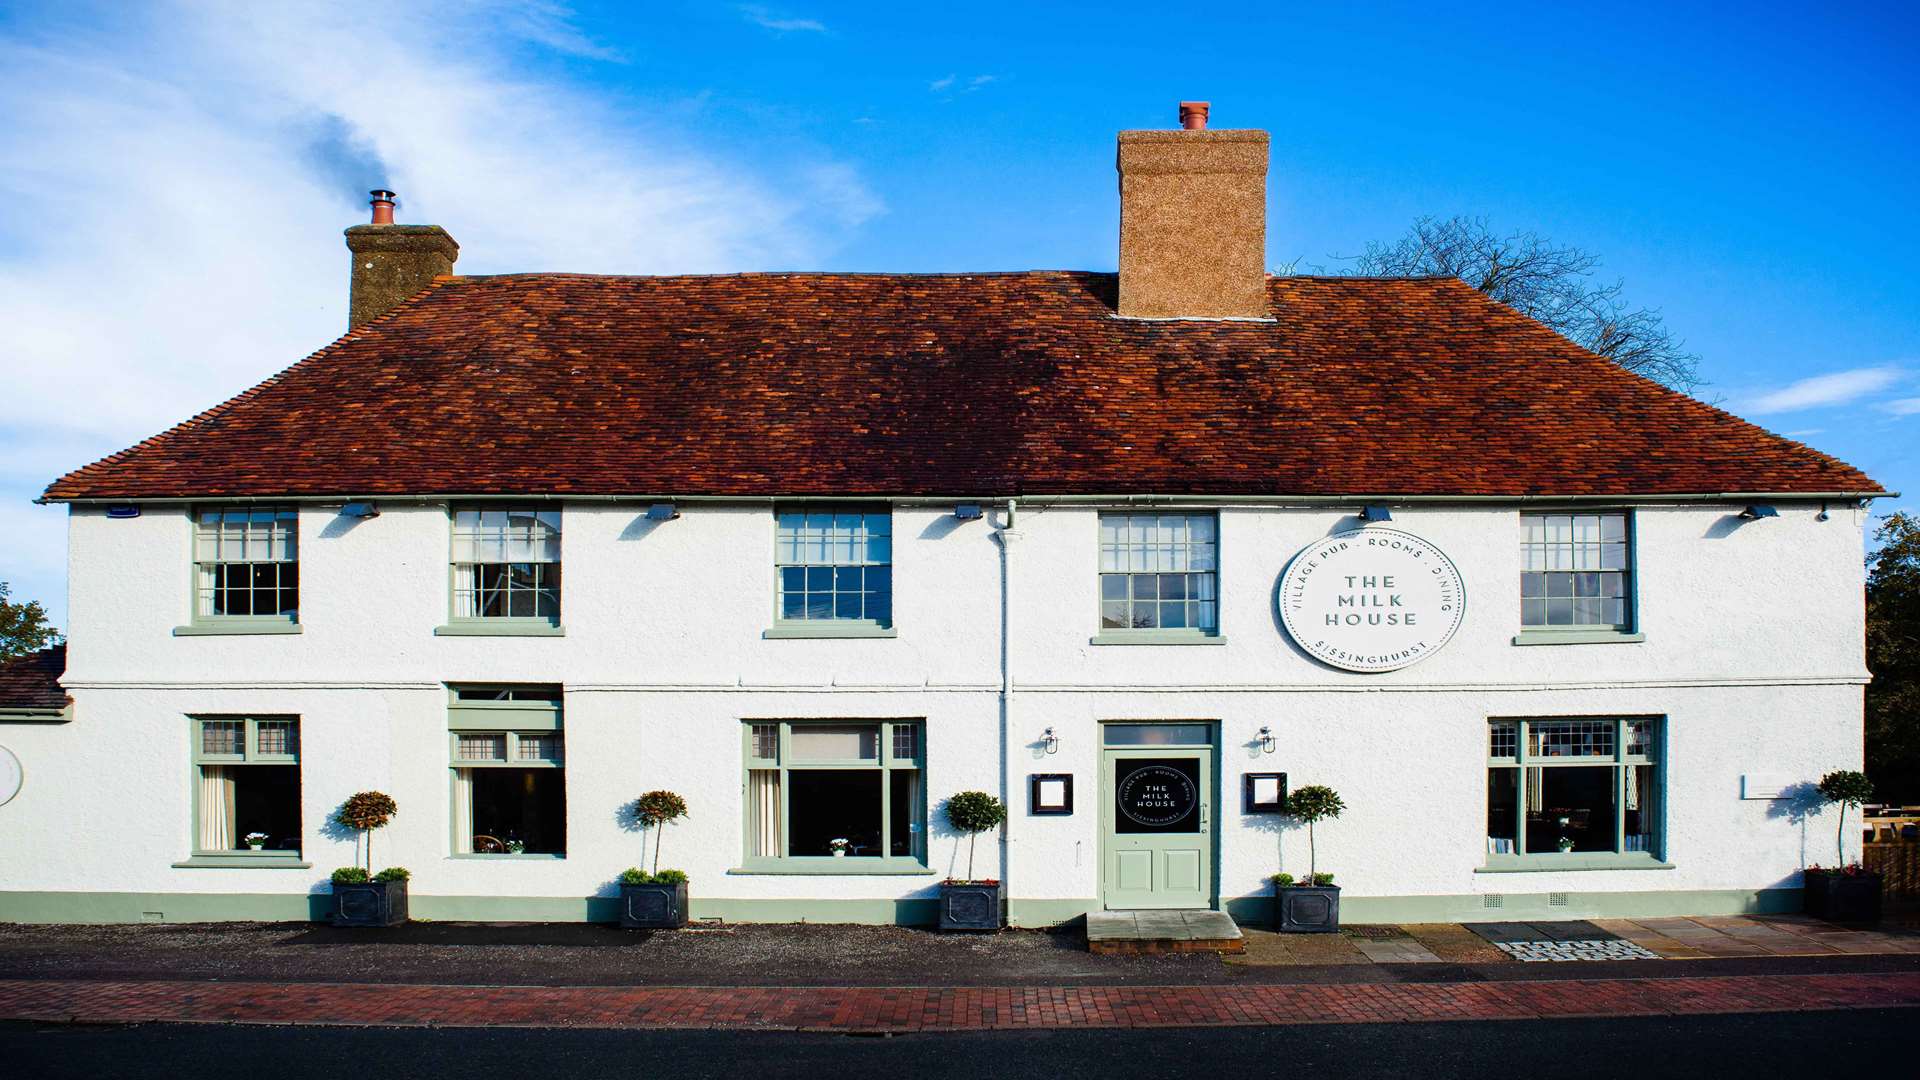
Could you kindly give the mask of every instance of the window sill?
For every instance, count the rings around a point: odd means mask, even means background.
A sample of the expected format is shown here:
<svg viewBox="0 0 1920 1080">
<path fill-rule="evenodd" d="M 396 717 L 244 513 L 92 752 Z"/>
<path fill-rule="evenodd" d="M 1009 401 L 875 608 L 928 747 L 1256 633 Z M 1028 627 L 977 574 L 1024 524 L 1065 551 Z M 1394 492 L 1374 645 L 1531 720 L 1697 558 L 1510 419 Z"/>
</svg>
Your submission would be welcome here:
<svg viewBox="0 0 1920 1080">
<path fill-rule="evenodd" d="M 306 861 L 298 854 L 261 853 L 253 854 L 236 852 L 222 855 L 194 855 L 185 860 L 170 864 L 174 868 L 224 868 L 269 869 L 310 869 L 312 864 Z"/>
<path fill-rule="evenodd" d="M 728 875 L 802 876 L 806 875 L 875 876 L 932 876 L 937 872 L 916 860 L 906 859 L 880 859 L 849 856 L 841 858 L 825 857 L 808 857 L 754 862 L 727 870 Z"/>
<path fill-rule="evenodd" d="M 296 622 L 278 618 L 260 621 L 238 620 L 231 622 L 202 622 L 173 627 L 173 636 L 279 635 L 303 633 L 303 626 Z"/>
<path fill-rule="evenodd" d="M 550 861 L 565 860 L 565 853 L 509 853 L 453 853 L 446 857 L 450 859 L 463 860 L 545 860 Z"/>
<path fill-rule="evenodd" d="M 1645 641 L 1644 633 L 1602 629 L 1564 629 L 1537 628 L 1524 631 L 1513 637 L 1512 644 L 1517 646 L 1622 643 L 1636 643 Z"/>
<path fill-rule="evenodd" d="M 458 621 L 435 627 L 433 633 L 439 636 L 511 637 L 521 636 L 544 637 L 556 637 L 565 636 L 564 626 L 542 619 L 501 619 L 491 620 Z"/>
<path fill-rule="evenodd" d="M 839 623 L 823 620 L 817 623 L 780 623 L 763 631 L 763 639 L 890 639 L 898 637 L 896 629 L 869 623 Z"/>
<path fill-rule="evenodd" d="M 1227 640 L 1224 636 L 1191 630 L 1122 630 L 1098 633 L 1090 638 L 1090 644 L 1099 646 L 1112 645 L 1225 645 Z"/>
<path fill-rule="evenodd" d="M 1662 861 L 1649 852 L 1627 852 L 1623 853 L 1556 853 L 1525 855 L 1489 855 L 1487 865 L 1475 869 L 1474 873 L 1506 873 L 1611 870 L 1674 870 L 1674 864 Z"/>
</svg>

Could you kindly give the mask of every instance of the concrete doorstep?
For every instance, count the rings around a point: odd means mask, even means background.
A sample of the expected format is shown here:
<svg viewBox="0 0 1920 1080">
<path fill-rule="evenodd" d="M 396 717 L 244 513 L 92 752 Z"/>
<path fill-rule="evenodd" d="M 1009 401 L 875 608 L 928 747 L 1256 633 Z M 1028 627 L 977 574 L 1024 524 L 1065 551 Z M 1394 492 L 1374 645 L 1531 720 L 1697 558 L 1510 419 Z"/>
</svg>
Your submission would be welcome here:
<svg viewBox="0 0 1920 1080">
<path fill-rule="evenodd" d="M 1086 920 L 1089 952 L 1108 955 L 1138 955 L 1181 952 L 1245 953 L 1245 937 L 1235 922 L 1224 912 L 1208 910 L 1137 910 L 1133 911 L 1112 911 L 1089 914 Z"/>
</svg>

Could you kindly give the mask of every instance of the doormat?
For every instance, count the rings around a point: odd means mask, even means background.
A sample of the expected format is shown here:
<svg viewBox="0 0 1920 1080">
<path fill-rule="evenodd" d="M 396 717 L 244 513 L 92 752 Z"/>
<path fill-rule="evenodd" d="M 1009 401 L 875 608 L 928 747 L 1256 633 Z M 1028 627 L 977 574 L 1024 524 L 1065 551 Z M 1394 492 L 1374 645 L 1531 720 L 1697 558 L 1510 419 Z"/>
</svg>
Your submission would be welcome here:
<svg viewBox="0 0 1920 1080">
<path fill-rule="evenodd" d="M 1607 961 L 1622 960 L 1660 960 L 1658 955 L 1631 941 L 1612 939 L 1603 940 L 1494 942 L 1495 946 L 1523 962 Z"/>
<path fill-rule="evenodd" d="M 1354 925 L 1341 928 L 1341 933 L 1350 937 L 1368 940 L 1386 940 L 1410 937 L 1401 927 L 1388 924 L 1380 925 Z"/>
</svg>

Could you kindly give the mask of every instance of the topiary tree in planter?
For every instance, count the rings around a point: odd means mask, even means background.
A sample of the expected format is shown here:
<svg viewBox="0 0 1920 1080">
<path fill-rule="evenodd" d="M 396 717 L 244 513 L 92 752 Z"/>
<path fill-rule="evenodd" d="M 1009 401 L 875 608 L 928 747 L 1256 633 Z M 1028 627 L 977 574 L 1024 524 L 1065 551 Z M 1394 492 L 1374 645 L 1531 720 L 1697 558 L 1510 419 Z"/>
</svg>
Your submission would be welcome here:
<svg viewBox="0 0 1920 1080">
<path fill-rule="evenodd" d="M 385 826 L 397 812 L 397 803 L 389 796 L 379 791 L 363 791 L 350 796 L 335 813 L 335 820 L 340 826 L 359 832 L 364 842 L 365 868 L 371 873 L 371 833 Z"/>
<path fill-rule="evenodd" d="M 978 834 L 995 829 L 1007 819 L 1007 808 L 1001 800 L 987 793 L 978 791 L 966 791 L 955 794 L 947 800 L 945 811 L 949 824 L 958 832 L 966 834 L 969 840 L 969 856 L 967 881 L 973 882 L 974 844 Z"/>
<path fill-rule="evenodd" d="M 337 926 L 364 927 L 384 927 L 404 923 L 408 917 L 407 882 L 410 876 L 405 868 L 389 867 L 376 874 L 371 873 L 371 833 L 387 825 L 397 811 L 397 803 L 389 796 L 379 791 L 364 791 L 351 796 L 335 811 L 334 820 L 341 826 L 356 831 L 364 842 L 365 864 L 336 870 L 332 875 L 333 899 L 332 923 Z"/>
<path fill-rule="evenodd" d="M 1297 880 L 1290 874 L 1276 874 L 1272 879 L 1276 887 L 1276 924 L 1281 931 L 1330 933 L 1337 930 L 1339 921 L 1339 887 L 1333 884 L 1333 875 L 1317 872 L 1317 848 L 1314 827 L 1317 822 L 1338 817 L 1345 809 L 1343 800 L 1333 789 L 1318 784 L 1297 788 L 1287 797 L 1285 808 L 1286 815 L 1306 825 L 1309 833 L 1309 872 L 1305 879 Z"/>
<path fill-rule="evenodd" d="M 945 803 L 945 816 L 952 829 L 969 837 L 968 877 L 964 880 L 949 879 L 940 885 L 938 926 L 942 930 L 997 930 L 1001 927 L 1003 907 L 1001 882 L 974 880 L 974 846 L 978 835 L 996 828 L 1006 820 L 1007 808 L 1001 800 L 985 792 L 967 791 L 952 795 Z"/>
<path fill-rule="evenodd" d="M 1848 808 L 1861 806 L 1873 796 L 1872 783 L 1862 772 L 1851 770 L 1837 770 L 1822 776 L 1816 791 L 1827 802 L 1839 806 L 1839 820 L 1836 840 L 1837 862 L 1833 870 L 1810 865 L 1803 873 L 1803 892 L 1807 913 L 1836 922 L 1861 923 L 1878 921 L 1882 907 L 1882 876 L 1856 863 L 1848 864 L 1845 855 L 1845 835 Z"/>
<path fill-rule="evenodd" d="M 671 791 L 658 790 L 645 793 L 629 806 L 632 819 L 643 828 L 655 832 L 655 848 L 652 872 L 630 867 L 618 880 L 620 895 L 620 925 L 627 929 L 662 929 L 684 927 L 688 921 L 688 875 L 677 869 L 659 870 L 659 863 L 663 829 L 666 824 L 689 816 L 685 799 Z"/>
</svg>

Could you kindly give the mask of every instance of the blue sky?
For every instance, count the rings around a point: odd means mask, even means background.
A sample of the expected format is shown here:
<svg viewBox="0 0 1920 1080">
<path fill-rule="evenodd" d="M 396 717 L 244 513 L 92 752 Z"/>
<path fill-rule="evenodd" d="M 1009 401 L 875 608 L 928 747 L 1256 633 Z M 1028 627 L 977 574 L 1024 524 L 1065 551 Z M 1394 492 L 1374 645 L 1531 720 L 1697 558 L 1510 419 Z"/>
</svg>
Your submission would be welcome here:
<svg viewBox="0 0 1920 1080">
<path fill-rule="evenodd" d="M 1920 504 L 1920 285 L 1902 256 L 1920 247 L 1920 17 L 1896 4 L 1817 13 L 1774 5 L 1461 8 L 1266 4 L 1241 13 L 1182 5 L 477 4 L 323 8 L 229 4 L 27 4 L 0 7 L 0 369 L 15 398 L 0 423 L 0 577 L 65 617 L 62 511 L 28 503 L 56 474 L 136 441 L 288 364 L 337 335 L 344 322 L 346 259 L 337 230 L 364 217 L 364 189 L 384 181 L 402 192 L 402 220 L 445 224 L 462 244 L 462 271 L 967 270 L 1114 266 L 1116 239 L 1113 134 L 1121 128 L 1172 126 L 1178 99 L 1212 100 L 1214 124 L 1272 131 L 1269 264 L 1335 267 L 1370 240 L 1397 237 L 1415 216 L 1470 214 L 1597 252 L 1634 302 L 1654 306 L 1703 358 L 1704 397 L 1850 461 Z"/>
</svg>

